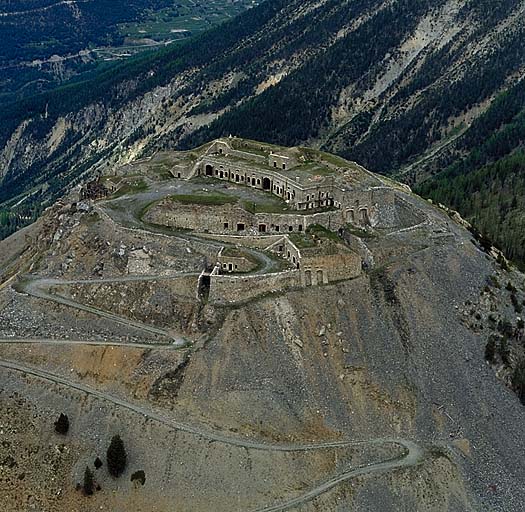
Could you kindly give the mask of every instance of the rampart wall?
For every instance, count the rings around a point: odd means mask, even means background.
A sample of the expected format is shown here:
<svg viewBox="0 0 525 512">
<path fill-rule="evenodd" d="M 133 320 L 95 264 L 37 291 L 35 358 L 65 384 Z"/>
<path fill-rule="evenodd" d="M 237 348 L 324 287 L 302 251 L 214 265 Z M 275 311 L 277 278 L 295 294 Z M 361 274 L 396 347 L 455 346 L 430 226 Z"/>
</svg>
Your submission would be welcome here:
<svg viewBox="0 0 525 512">
<path fill-rule="evenodd" d="M 244 273 L 249 272 L 257 268 L 257 263 L 252 259 L 247 257 L 240 254 L 233 255 L 229 254 L 229 251 L 222 248 L 219 253 L 217 259 L 220 266 L 223 272 L 235 272 Z"/>
<path fill-rule="evenodd" d="M 208 233 L 195 233 L 196 236 L 202 235 L 203 238 L 207 238 L 211 240 L 240 245 L 252 248 L 264 250 L 274 243 L 282 239 L 282 235 L 266 235 L 262 236 L 244 235 L 213 234 Z"/>
<path fill-rule="evenodd" d="M 301 271 L 293 270 L 279 273 L 259 275 L 241 276 L 229 276 L 225 275 L 211 276 L 211 285 L 208 301 L 213 304 L 223 304 L 234 303 L 255 298 L 268 293 L 279 292 L 302 286 L 301 281 Z"/>
<path fill-rule="evenodd" d="M 303 255 L 301 262 L 301 268 L 305 286 L 324 284 L 331 282 L 354 278 L 360 275 L 362 271 L 361 264 L 361 259 L 359 255 L 350 251 L 329 255 L 321 254 L 313 256 Z"/>
<path fill-rule="evenodd" d="M 150 208 L 143 219 L 148 222 L 159 225 L 191 230 L 199 232 L 208 232 L 218 234 L 244 233 L 255 235 L 256 233 L 283 234 L 294 232 L 305 232 L 308 226 L 314 224 L 319 224 L 332 231 L 336 231 L 344 226 L 346 222 L 342 210 L 337 210 L 310 214 L 282 213 L 259 213 L 253 214 L 236 205 L 229 204 L 220 206 L 188 205 L 166 200 Z"/>
</svg>

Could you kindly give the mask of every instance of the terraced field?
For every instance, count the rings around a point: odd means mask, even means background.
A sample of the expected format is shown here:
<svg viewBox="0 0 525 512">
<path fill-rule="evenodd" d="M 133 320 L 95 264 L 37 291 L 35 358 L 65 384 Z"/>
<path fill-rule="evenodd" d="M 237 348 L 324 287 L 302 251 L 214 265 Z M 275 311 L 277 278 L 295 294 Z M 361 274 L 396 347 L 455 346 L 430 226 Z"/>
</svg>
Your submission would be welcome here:
<svg viewBox="0 0 525 512">
<path fill-rule="evenodd" d="M 238 14 L 248 8 L 259 4 L 260 0 L 238 0 L 234 1 L 220 0 L 211 0 L 206 2 L 190 0 L 182 0 L 176 4 L 154 12 L 137 22 L 119 24 L 119 30 L 122 36 L 134 39 L 150 38 L 156 40 L 175 40 L 197 34 Z"/>
</svg>

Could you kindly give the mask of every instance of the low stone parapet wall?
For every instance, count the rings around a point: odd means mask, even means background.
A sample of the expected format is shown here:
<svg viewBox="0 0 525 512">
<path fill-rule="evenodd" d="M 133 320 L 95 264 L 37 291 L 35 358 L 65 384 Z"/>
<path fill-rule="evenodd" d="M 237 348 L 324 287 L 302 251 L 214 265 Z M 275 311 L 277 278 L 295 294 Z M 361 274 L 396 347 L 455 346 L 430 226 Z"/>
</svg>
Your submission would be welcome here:
<svg viewBox="0 0 525 512">
<path fill-rule="evenodd" d="M 268 235 L 264 236 L 242 235 L 225 235 L 206 233 L 195 233 L 195 235 L 203 238 L 222 242 L 234 244 L 257 249 L 265 249 L 276 242 L 282 239 L 283 235 Z"/>
</svg>

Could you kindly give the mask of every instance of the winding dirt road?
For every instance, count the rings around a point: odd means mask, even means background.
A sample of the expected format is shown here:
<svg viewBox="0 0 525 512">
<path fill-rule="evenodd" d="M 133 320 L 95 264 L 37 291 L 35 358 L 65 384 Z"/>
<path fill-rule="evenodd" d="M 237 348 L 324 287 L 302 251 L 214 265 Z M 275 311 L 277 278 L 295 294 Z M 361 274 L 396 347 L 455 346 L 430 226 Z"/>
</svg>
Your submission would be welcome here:
<svg viewBox="0 0 525 512">
<path fill-rule="evenodd" d="M 425 458 L 425 452 L 419 445 L 412 441 L 404 439 L 380 438 L 364 441 L 335 441 L 322 443 L 304 444 L 274 444 L 245 439 L 231 437 L 223 433 L 184 423 L 168 417 L 155 410 L 124 400 L 81 383 L 72 381 L 44 370 L 26 366 L 10 361 L 0 360 L 0 367 L 49 381 L 62 386 L 82 392 L 158 422 L 170 428 L 192 434 L 207 440 L 246 449 L 273 452 L 310 452 L 320 450 L 358 446 L 371 446 L 392 445 L 403 449 L 404 454 L 381 462 L 352 468 L 333 478 L 292 499 L 261 508 L 255 509 L 251 512 L 275 512 L 284 511 L 308 502 L 345 481 L 360 476 L 384 473 L 396 469 L 413 467 L 422 463 Z"/>
<path fill-rule="evenodd" d="M 157 349 L 178 350 L 180 347 L 175 344 L 169 343 L 147 343 L 100 341 L 91 341 L 79 340 L 40 338 L 0 338 L 0 344 L 23 345 L 36 345 L 40 344 L 47 345 L 80 345 L 95 346 L 122 347 L 136 349 Z"/>
<path fill-rule="evenodd" d="M 190 342 L 182 337 L 170 331 L 139 322 L 87 305 L 80 303 L 50 291 L 51 287 L 63 284 L 85 283 L 96 284 L 98 280 L 88 281 L 84 280 L 74 281 L 64 281 L 27 275 L 13 287 L 20 293 L 25 293 L 34 297 L 50 301 L 86 312 L 94 314 L 100 317 L 105 318 L 124 326 L 133 328 L 143 332 L 171 339 L 173 344 L 179 348 L 183 348 L 189 345 Z M 125 280 L 136 281 L 145 280 L 141 277 L 132 276 L 129 278 L 119 278 L 118 281 L 121 282 Z M 104 282 L 111 282 L 111 280 L 107 280 Z"/>
<path fill-rule="evenodd" d="M 16 291 L 37 298 L 54 302 L 58 304 L 96 315 L 124 326 L 153 335 L 169 338 L 177 348 L 185 348 L 192 343 L 179 333 L 178 333 L 133 320 L 98 308 L 75 301 L 52 291 L 55 286 L 79 284 L 95 284 L 170 280 L 190 275 L 198 277 L 199 273 L 180 273 L 170 276 L 136 275 L 98 279 L 61 280 L 57 279 L 40 277 L 35 275 L 26 275 L 12 286 Z M 211 240 L 205 240 L 193 235 L 177 233 L 170 229 L 149 225 L 142 220 L 140 213 L 145 207 L 149 203 L 173 192 L 174 185 L 170 184 L 157 190 L 135 195 L 133 197 L 125 196 L 100 202 L 97 206 L 97 211 L 121 228 L 144 232 L 155 235 L 166 236 L 213 246 L 218 250 L 225 245 L 232 245 Z M 258 262 L 259 267 L 255 273 L 260 275 L 278 270 L 278 263 L 263 252 L 253 249 L 245 248 Z M 124 203 L 125 207 L 111 208 L 107 206 Z"/>
<path fill-rule="evenodd" d="M 271 452 L 297 453 L 357 446 L 393 446 L 401 450 L 400 455 L 386 460 L 348 469 L 295 497 L 252 510 L 251 512 L 280 512 L 305 504 L 343 482 L 359 476 L 381 474 L 397 469 L 417 466 L 425 460 L 425 450 L 414 442 L 406 439 L 382 438 L 360 441 L 342 440 L 308 444 L 293 444 L 264 442 L 246 438 L 234 437 L 224 432 L 182 422 L 152 408 L 125 400 L 105 392 L 45 370 L 28 366 L 12 361 L 0 359 L 0 367 L 5 370 L 20 373 L 50 382 L 88 395 L 157 422 L 169 428 L 191 434 L 211 442 L 220 443 L 244 449 Z M 189 274 L 179 274 L 172 276 L 128 276 L 109 279 L 85 280 L 60 280 L 27 275 L 14 286 L 17 291 L 36 297 L 97 315 L 125 326 L 173 340 L 172 343 L 157 344 L 69 340 L 14 338 L 0 339 L 0 344 L 16 344 L 101 345 L 140 348 L 150 348 L 179 349 L 187 346 L 189 341 L 166 330 L 131 320 L 78 302 L 53 292 L 53 286 L 73 284 L 90 284 L 135 281 L 174 279 Z M 127 229 L 144 230 L 155 234 L 155 229 L 145 224 L 135 215 L 127 212 L 104 209 L 104 213 L 118 224 Z M 259 251 L 255 251 L 261 264 L 259 272 L 271 272 L 276 264 L 273 260 Z M 185 235 L 180 238 L 195 239 L 202 243 L 209 243 L 194 237 Z M 216 242 L 208 242 L 214 245 L 223 245 Z"/>
</svg>

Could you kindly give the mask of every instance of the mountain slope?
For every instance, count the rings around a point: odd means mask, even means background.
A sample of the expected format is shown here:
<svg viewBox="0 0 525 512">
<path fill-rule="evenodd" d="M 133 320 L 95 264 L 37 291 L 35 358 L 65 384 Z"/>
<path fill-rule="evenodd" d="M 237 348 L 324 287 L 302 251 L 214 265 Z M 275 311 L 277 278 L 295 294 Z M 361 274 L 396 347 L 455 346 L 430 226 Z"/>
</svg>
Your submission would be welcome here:
<svg viewBox="0 0 525 512">
<path fill-rule="evenodd" d="M 387 173 L 399 173 L 407 183 L 418 183 L 470 154 L 480 142 L 480 126 L 493 101 L 505 91 L 518 91 L 525 64 L 523 13 L 525 2 L 518 0 L 455 0 L 291 1 L 272 0 L 194 40 L 100 76 L 95 80 L 10 106 L 4 111 L 0 137 L 2 144 L 0 201 L 7 205 L 16 203 L 31 189 L 39 203 L 62 191 L 86 171 L 149 154 L 159 148 L 195 146 L 217 136 L 231 134 L 285 144 L 309 143 L 355 160 L 372 169 Z"/>
<path fill-rule="evenodd" d="M 220 235 L 167 229 L 150 223 L 146 209 L 184 198 L 197 217 L 224 218 L 224 194 L 240 199 L 257 190 L 225 178 L 177 179 L 164 171 L 178 159 L 166 152 L 103 177 L 99 184 L 122 187 L 100 201 L 85 200 L 75 191 L 47 211 L 36 223 L 0 243 L 0 420 L 4 433 L 2 445 L 3 479 L 2 498 L 11 512 L 21 512 L 29 501 L 36 509 L 60 512 L 100 510 L 150 512 L 261 512 L 295 510 L 303 512 L 399 512 L 522 512 L 525 495 L 523 474 L 525 377 L 524 325 L 517 308 L 525 299 L 524 274 L 503 268 L 466 230 L 463 222 L 392 182 L 336 158 L 338 170 L 359 186 L 360 180 L 395 194 L 387 209 L 389 221 L 343 237 L 326 231 L 332 241 L 357 247 L 368 262 L 359 275 L 349 274 L 327 284 L 286 287 L 287 275 L 298 270 L 265 267 L 265 274 L 215 275 L 207 298 L 197 292 L 203 268 L 227 246 L 246 243 L 257 253 L 275 238 Z M 121 435 L 128 454 L 128 466 L 119 480 L 108 475 L 105 453 L 112 435 Z M 85 497 L 77 483 L 99 457 L 104 465 L 93 470 L 100 489 Z M 66 437 L 53 432 L 53 422 L 61 412 L 68 415 L 71 427 Z M 182 156 L 189 172 L 194 167 L 196 152 Z M 179 334 L 195 342 L 181 347 L 177 342 Z M 271 292 L 257 284 L 271 278 Z M 285 223 L 282 210 L 275 218 Z"/>
</svg>

